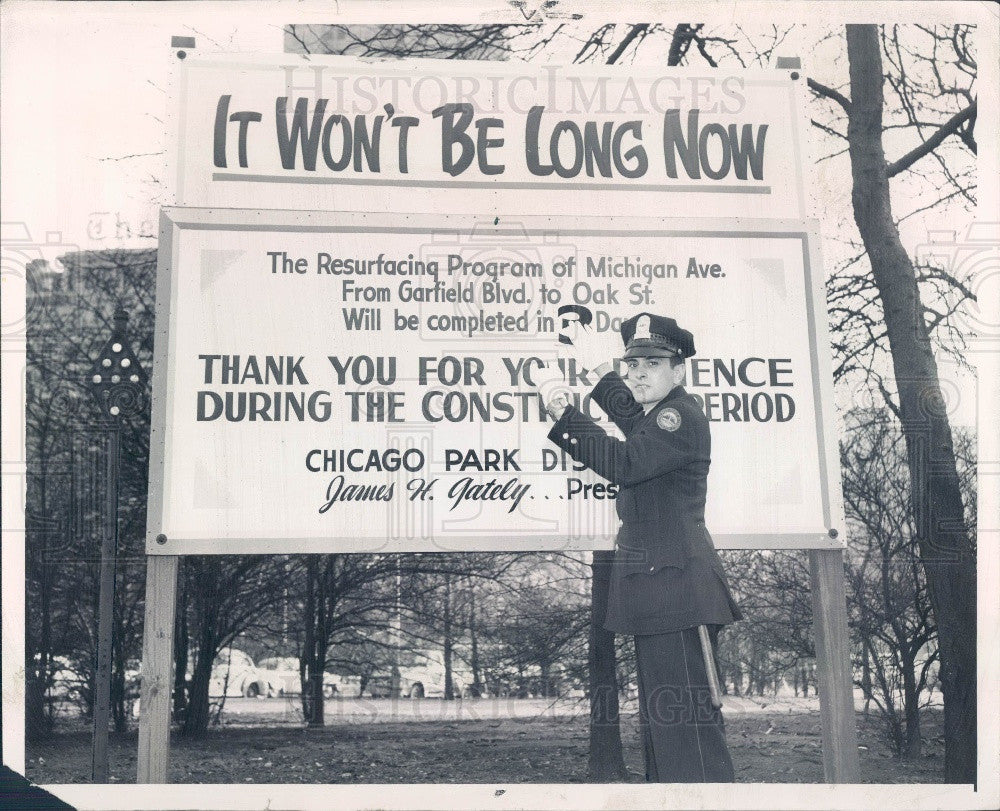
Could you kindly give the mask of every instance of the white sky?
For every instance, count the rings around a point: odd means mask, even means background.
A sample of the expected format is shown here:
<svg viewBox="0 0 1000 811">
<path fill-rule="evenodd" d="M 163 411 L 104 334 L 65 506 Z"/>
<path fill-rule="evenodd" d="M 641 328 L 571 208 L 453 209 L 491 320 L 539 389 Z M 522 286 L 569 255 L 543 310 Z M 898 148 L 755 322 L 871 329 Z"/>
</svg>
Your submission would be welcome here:
<svg viewBox="0 0 1000 811">
<path fill-rule="evenodd" d="M 199 46 L 218 42 L 221 49 L 233 45 L 239 50 L 282 51 L 281 28 L 257 23 L 235 27 L 231 16 L 208 13 L 189 6 L 156 14 L 126 7 L 104 13 L 87 13 L 63 4 L 57 16 L 28 8 L 5 16 L 2 36 L 3 168 L 2 201 L 4 222 L 15 220 L 26 223 L 33 238 L 44 242 L 46 232 L 60 232 L 62 242 L 83 248 L 152 246 L 153 239 L 112 240 L 118 216 L 136 232 L 142 223 L 155 226 L 159 204 L 168 202 L 163 192 L 168 94 L 174 50 L 170 48 L 171 34 L 196 36 Z M 93 212 L 108 212 L 108 216 L 94 217 Z M 141 157 L 112 160 L 130 155 Z"/>
</svg>

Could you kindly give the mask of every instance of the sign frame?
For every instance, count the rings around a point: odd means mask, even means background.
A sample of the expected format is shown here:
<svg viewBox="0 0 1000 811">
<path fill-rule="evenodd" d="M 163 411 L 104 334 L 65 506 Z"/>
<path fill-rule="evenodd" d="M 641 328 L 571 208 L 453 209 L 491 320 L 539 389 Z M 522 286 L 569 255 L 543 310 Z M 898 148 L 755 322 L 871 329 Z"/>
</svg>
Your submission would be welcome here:
<svg viewBox="0 0 1000 811">
<path fill-rule="evenodd" d="M 239 550 L 237 539 L 227 538 L 225 548 L 219 549 L 219 539 L 207 537 L 172 539 L 163 532 L 166 503 L 166 447 L 170 439 L 169 415 L 172 403 L 170 375 L 176 364 L 172 330 L 177 294 L 174 278 L 180 257 L 179 240 L 184 230 L 241 231 L 272 231 L 280 233 L 409 233 L 428 236 L 476 231 L 477 237 L 529 236 L 619 236 L 639 233 L 653 237 L 778 238 L 801 243 L 810 363 L 808 377 L 816 409 L 817 448 L 819 453 L 823 525 L 814 532 L 738 534 L 712 533 L 717 549 L 844 549 L 844 522 L 829 352 L 819 351 L 829 343 L 818 229 L 816 221 L 742 219 L 728 228 L 711 218 L 665 218 L 540 216 L 500 217 L 489 220 L 471 215 L 386 213 L 163 207 L 161 214 L 157 281 L 150 466 L 146 550 L 149 555 L 267 553 L 385 553 L 423 551 L 462 552 L 612 549 L 616 524 L 561 537 L 557 545 L 539 544 L 539 534 L 468 535 L 452 534 L 426 538 L 429 548 L 417 550 L 390 535 L 381 540 L 344 535 L 250 539 L 251 548 Z"/>
</svg>

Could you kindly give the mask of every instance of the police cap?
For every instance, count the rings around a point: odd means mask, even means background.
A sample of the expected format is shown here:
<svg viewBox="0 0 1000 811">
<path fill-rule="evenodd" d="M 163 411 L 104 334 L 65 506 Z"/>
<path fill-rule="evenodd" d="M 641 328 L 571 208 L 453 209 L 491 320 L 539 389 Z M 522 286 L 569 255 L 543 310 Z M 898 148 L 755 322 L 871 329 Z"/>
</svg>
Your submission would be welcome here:
<svg viewBox="0 0 1000 811">
<path fill-rule="evenodd" d="M 690 332 L 679 327 L 674 319 L 647 313 L 641 313 L 623 322 L 621 332 L 626 351 L 624 357 L 675 357 L 688 358 L 695 354 L 694 339 Z"/>
</svg>

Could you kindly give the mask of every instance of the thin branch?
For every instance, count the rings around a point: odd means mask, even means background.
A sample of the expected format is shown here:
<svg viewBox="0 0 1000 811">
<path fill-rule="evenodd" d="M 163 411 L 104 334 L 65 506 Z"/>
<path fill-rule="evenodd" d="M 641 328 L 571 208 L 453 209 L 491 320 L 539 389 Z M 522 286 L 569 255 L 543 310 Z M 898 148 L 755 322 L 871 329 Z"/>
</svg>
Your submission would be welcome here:
<svg viewBox="0 0 1000 811">
<path fill-rule="evenodd" d="M 920 145 L 887 167 L 887 176 L 891 178 L 910 167 L 920 159 L 934 150 L 950 135 L 958 132 L 962 124 L 976 113 L 977 101 L 973 103 L 941 125 L 935 133 Z"/>
<path fill-rule="evenodd" d="M 847 136 L 841 133 L 829 126 L 817 121 L 814 119 L 810 119 L 811 125 L 832 136 L 839 138 L 843 140 L 847 140 Z"/>
</svg>

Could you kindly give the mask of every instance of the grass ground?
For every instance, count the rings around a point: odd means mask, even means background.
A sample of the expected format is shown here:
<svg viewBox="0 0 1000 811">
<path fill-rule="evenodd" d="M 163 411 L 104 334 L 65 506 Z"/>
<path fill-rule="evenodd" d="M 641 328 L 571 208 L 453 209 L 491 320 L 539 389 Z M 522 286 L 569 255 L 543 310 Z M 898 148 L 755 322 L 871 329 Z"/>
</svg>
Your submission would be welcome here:
<svg viewBox="0 0 1000 811">
<path fill-rule="evenodd" d="M 240 712 L 196 741 L 173 734 L 168 781 L 176 783 L 568 783 L 585 782 L 588 750 L 588 728 L 585 713 L 456 719 L 395 720 L 384 714 L 378 723 L 342 716 L 319 730 L 304 729 L 299 723 L 282 723 L 266 712 Z M 823 780 L 819 713 L 809 705 L 777 703 L 742 712 L 736 706 L 727 712 L 727 734 L 739 782 L 815 783 Z M 873 783 L 940 783 L 943 764 L 940 710 L 928 710 L 923 719 L 924 753 L 916 760 L 904 761 L 893 757 L 876 719 L 858 716 L 862 782 Z M 39 784 L 90 782 L 90 732 L 79 721 L 77 727 L 26 747 L 27 778 Z M 133 782 L 136 774 L 137 732 L 113 737 L 110 743 L 110 782 Z M 626 714 L 622 720 L 622 736 L 630 781 L 643 781 L 643 764 L 635 714 Z"/>
</svg>

